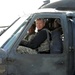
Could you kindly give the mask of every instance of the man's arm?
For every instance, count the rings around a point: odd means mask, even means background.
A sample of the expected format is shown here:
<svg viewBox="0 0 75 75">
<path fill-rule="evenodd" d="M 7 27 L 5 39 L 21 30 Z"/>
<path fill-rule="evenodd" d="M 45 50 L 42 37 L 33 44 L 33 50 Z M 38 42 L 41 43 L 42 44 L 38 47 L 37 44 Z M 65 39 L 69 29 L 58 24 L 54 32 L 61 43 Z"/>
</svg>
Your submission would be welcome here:
<svg viewBox="0 0 75 75">
<path fill-rule="evenodd" d="M 39 31 L 31 41 L 24 43 L 24 46 L 34 49 L 38 48 L 46 39 L 47 38 L 47 34 L 45 30 L 40 30 L 42 31 Z"/>
</svg>

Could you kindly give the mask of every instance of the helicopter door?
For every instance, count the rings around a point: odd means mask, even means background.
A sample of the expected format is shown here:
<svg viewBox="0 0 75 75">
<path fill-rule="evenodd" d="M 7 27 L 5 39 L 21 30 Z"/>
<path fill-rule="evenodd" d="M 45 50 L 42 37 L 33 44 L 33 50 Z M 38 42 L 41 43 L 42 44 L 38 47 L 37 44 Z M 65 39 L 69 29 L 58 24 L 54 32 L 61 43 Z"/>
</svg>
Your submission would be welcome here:
<svg viewBox="0 0 75 75">
<path fill-rule="evenodd" d="M 69 38 L 68 41 L 69 39 L 69 44 L 68 57 L 68 75 L 74 75 L 74 40 L 73 42 L 74 38 L 74 35 L 75 37 L 74 32 L 75 31 L 74 28 L 75 24 L 74 26 L 74 20 L 73 19 L 69 19 L 68 22 L 68 28 L 69 36 L 68 34 Z"/>
<path fill-rule="evenodd" d="M 12 48 L 9 54 L 8 55 L 8 65 L 7 63 L 8 67 L 7 65 L 8 69 L 8 75 L 72 75 L 73 71 L 73 65 L 74 67 L 73 60 L 73 53 L 74 52 L 70 51 L 72 47 L 73 44 L 71 43 L 73 42 L 72 39 L 72 27 L 70 27 L 71 25 L 71 23 L 70 23 L 67 24 L 67 22 L 66 17 L 62 14 L 63 15 L 58 15 L 48 14 L 48 15 L 44 13 L 44 15 L 41 15 L 45 17 L 48 16 L 48 18 L 52 16 L 52 17 L 59 16 L 61 17 L 61 23 L 62 27 L 61 25 L 63 32 L 64 37 L 63 46 L 63 52 L 59 54 L 23 54 L 15 52 L 15 47 L 17 43 L 20 39 L 17 39 L 16 42 Z M 33 20 L 32 18 L 32 21 L 35 20 L 35 16 Z M 68 25 L 69 24 L 69 31 L 68 29 Z M 22 35 L 21 33 L 20 37 Z M 40 14 L 39 16 L 41 16 Z M 23 31 L 22 33 L 24 33 Z M 31 25 L 31 22 L 30 23 Z"/>
<path fill-rule="evenodd" d="M 72 36 L 72 41 L 73 39 L 72 45 L 73 45 L 71 49 L 73 55 L 71 56 L 74 56 L 72 59 L 74 60 L 74 66 L 73 67 L 74 71 L 73 69 L 75 75 L 75 73 L 75 16 L 72 21 L 72 33 L 73 31 Z"/>
</svg>

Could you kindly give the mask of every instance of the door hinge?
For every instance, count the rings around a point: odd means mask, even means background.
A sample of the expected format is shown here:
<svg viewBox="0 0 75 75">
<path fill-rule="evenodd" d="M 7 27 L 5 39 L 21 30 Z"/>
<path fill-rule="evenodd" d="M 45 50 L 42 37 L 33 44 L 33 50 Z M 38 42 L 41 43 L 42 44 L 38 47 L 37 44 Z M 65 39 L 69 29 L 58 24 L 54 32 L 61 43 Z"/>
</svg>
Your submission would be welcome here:
<svg viewBox="0 0 75 75">
<path fill-rule="evenodd" d="M 16 60 L 12 58 L 6 58 L 6 61 L 9 62 L 14 62 Z"/>
<path fill-rule="evenodd" d="M 74 49 L 71 45 L 69 48 L 69 52 L 75 51 L 74 50 Z"/>
</svg>

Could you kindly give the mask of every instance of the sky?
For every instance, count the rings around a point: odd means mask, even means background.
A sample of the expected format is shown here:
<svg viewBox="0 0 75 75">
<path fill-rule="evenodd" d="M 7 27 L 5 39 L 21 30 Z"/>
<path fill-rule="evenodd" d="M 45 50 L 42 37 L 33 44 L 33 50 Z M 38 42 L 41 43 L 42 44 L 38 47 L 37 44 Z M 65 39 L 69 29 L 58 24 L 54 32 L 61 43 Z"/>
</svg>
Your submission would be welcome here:
<svg viewBox="0 0 75 75">
<path fill-rule="evenodd" d="M 32 12 L 37 9 L 39 9 L 37 8 L 43 4 L 43 0 L 0 0 L 0 26 L 3 25 L 8 25 L 12 23 L 12 21 L 16 20 L 15 19 L 23 14 L 27 14 Z"/>
<path fill-rule="evenodd" d="M 17 18 L 23 14 L 27 14 L 32 12 L 38 9 L 38 8 L 44 3 L 42 2 L 46 0 L 0 0 L 0 26 L 5 26 L 9 25 Z M 50 1 L 54 1 L 56 0 L 52 0 Z"/>
</svg>

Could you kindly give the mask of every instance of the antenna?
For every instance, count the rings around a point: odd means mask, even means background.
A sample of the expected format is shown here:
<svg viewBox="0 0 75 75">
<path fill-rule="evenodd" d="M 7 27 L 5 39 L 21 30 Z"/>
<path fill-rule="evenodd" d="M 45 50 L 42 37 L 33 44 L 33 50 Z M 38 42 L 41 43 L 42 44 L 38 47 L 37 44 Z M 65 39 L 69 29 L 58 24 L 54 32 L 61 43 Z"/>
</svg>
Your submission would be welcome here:
<svg viewBox="0 0 75 75">
<path fill-rule="evenodd" d="M 44 5 L 50 3 L 50 0 L 44 0 L 43 3 L 44 1 Z"/>
</svg>

